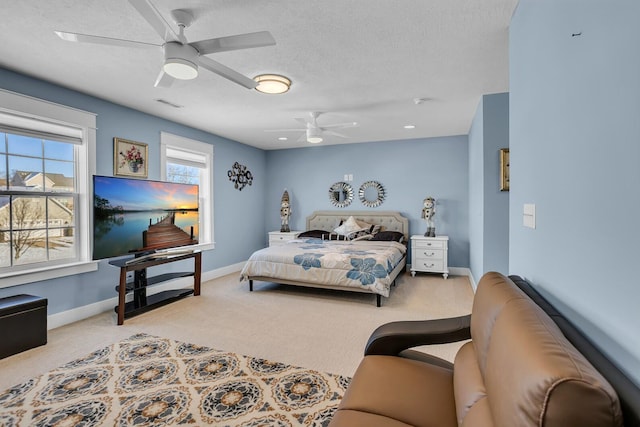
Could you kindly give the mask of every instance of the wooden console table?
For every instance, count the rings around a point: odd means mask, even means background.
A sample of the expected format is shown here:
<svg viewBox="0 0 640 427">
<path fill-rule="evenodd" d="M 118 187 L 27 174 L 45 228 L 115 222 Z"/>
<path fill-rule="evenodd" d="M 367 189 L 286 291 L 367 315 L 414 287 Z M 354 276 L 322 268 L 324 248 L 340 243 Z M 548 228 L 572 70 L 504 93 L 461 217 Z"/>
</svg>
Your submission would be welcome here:
<svg viewBox="0 0 640 427">
<path fill-rule="evenodd" d="M 201 252 L 193 252 L 191 253 L 166 256 L 150 257 L 139 261 L 131 262 L 134 258 L 121 259 L 109 261 L 110 264 L 120 268 L 120 276 L 119 283 L 116 289 L 118 293 L 118 305 L 114 309 L 117 314 L 118 325 L 122 325 L 125 318 L 131 317 L 172 302 L 192 294 L 196 296 L 200 295 L 201 281 Z M 161 274 L 153 277 L 147 277 L 147 268 L 177 261 L 184 260 L 194 258 L 194 270 L 189 272 L 174 272 Z M 194 284 L 193 289 L 178 289 L 162 291 L 152 295 L 147 296 L 147 287 L 173 279 L 194 276 Z M 125 302 L 125 295 L 131 292 L 133 293 L 133 301 Z M 127 282 L 127 273 L 134 271 L 134 280 Z"/>
</svg>

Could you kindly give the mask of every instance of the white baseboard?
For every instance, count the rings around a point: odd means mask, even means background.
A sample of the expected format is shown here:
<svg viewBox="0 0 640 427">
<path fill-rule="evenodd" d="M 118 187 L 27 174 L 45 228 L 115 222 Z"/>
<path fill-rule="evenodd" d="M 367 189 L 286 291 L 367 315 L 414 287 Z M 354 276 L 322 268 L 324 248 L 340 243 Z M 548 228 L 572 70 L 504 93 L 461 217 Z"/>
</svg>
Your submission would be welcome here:
<svg viewBox="0 0 640 427">
<path fill-rule="evenodd" d="M 117 295 L 112 298 L 72 309 L 47 316 L 47 329 L 49 330 L 87 318 L 108 311 L 113 311 L 114 307 L 119 303 Z M 201 282 L 212 280 L 241 270 L 245 262 L 239 263 L 204 272 L 202 271 Z M 148 296 L 162 291 L 174 289 L 181 286 L 193 286 L 193 280 L 190 276 L 165 282 L 148 289 Z"/>
<path fill-rule="evenodd" d="M 467 276 L 469 280 L 472 287 L 473 292 L 475 293 L 477 286 L 470 269 L 465 267 L 449 267 L 449 274 L 459 276 Z M 409 272 L 410 270 L 411 264 L 406 264 L 406 271 Z"/>
</svg>

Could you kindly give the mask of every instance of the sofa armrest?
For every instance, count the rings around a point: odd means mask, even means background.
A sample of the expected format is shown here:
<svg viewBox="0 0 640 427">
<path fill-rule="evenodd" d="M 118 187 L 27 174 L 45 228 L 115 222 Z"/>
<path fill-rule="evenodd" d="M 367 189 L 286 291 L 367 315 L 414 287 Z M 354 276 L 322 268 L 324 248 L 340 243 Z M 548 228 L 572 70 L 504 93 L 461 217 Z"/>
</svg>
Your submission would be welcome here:
<svg viewBox="0 0 640 427">
<path fill-rule="evenodd" d="M 404 350 L 415 346 L 450 343 L 471 339 L 470 330 L 470 315 L 460 317 L 419 321 L 402 321 L 387 323 L 377 328 L 370 337 L 365 348 L 365 355 L 389 355 L 396 356 Z"/>
</svg>

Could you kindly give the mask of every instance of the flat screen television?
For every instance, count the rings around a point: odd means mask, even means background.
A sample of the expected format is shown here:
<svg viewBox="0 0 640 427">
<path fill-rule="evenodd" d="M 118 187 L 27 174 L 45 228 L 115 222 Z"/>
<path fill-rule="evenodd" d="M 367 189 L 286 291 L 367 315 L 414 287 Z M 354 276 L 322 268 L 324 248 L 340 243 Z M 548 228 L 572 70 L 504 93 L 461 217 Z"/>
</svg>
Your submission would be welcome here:
<svg viewBox="0 0 640 427">
<path fill-rule="evenodd" d="M 150 254 L 158 250 L 197 244 L 199 227 L 199 185 L 94 175 L 93 180 L 93 260 L 130 255 Z"/>
</svg>

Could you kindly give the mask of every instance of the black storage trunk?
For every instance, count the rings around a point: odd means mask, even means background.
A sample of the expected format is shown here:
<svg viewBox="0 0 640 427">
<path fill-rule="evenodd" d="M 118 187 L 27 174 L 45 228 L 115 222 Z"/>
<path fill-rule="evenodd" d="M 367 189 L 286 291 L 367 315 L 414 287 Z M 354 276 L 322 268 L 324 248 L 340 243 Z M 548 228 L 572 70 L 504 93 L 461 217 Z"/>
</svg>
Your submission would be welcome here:
<svg viewBox="0 0 640 427">
<path fill-rule="evenodd" d="M 23 294 L 4 298 L 0 298 L 0 358 L 4 358 L 35 347 L 43 345 L 47 343 L 47 299 L 40 297 Z"/>
</svg>

